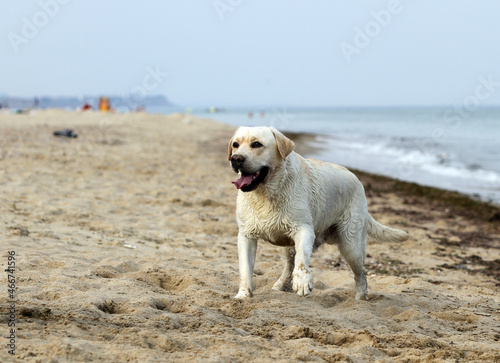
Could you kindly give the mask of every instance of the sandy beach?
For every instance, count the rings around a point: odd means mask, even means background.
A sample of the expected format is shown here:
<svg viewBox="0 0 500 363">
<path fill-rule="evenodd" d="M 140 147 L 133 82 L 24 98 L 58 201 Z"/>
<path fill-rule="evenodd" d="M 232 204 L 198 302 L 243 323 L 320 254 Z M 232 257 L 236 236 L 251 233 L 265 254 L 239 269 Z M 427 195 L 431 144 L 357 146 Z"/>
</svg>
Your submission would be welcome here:
<svg viewBox="0 0 500 363">
<path fill-rule="evenodd" d="M 254 297 L 243 301 L 232 299 L 238 290 L 237 231 L 235 216 L 236 189 L 230 182 L 236 178 L 227 161 L 227 143 L 235 129 L 231 126 L 187 115 L 79 113 L 52 110 L 20 115 L 0 113 L 0 230 L 2 274 L 0 292 L 1 361 L 52 362 L 303 362 L 500 362 L 500 208 L 451 193 L 356 172 L 366 189 L 370 212 L 381 223 L 410 232 L 410 240 L 400 244 L 369 243 L 366 263 L 370 301 L 355 301 L 353 275 L 335 246 L 324 246 L 314 254 L 311 265 L 315 288 L 310 296 L 302 298 L 293 293 L 270 290 L 283 267 L 279 248 L 261 241 L 257 254 Z M 293 135 L 299 153 L 308 154 L 308 135 Z M 79 138 L 55 138 L 52 132 L 64 128 L 73 129 Z M 14 252 L 16 265 L 12 274 L 2 271 L 7 267 L 9 252 Z M 9 297 L 8 275 L 15 275 L 14 303 Z M 8 348 L 10 329 L 15 329 L 14 356 Z M 15 304 L 15 327 L 9 327 L 9 308 Z"/>
</svg>

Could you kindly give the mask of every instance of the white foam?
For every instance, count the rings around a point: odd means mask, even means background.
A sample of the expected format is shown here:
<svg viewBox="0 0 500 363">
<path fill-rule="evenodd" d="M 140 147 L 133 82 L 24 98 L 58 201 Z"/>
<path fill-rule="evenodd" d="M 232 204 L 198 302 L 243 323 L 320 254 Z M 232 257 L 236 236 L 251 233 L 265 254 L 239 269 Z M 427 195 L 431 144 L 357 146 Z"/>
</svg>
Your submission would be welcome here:
<svg viewBox="0 0 500 363">
<path fill-rule="evenodd" d="M 456 178 L 467 179 L 478 181 L 484 181 L 488 183 L 500 183 L 500 174 L 492 171 L 480 169 L 471 170 L 467 168 L 463 167 L 447 166 L 432 164 L 425 164 L 421 166 L 421 169 L 434 174 L 443 176 Z"/>
<path fill-rule="evenodd" d="M 350 167 L 360 169 L 422 184 L 460 191 L 472 195 L 480 195 L 485 199 L 500 202 L 500 173 L 482 168 L 476 165 L 472 169 L 462 162 L 455 153 L 446 152 L 437 145 L 433 148 L 428 147 L 424 152 L 411 146 L 418 144 L 409 140 L 404 141 L 382 137 L 370 139 L 365 136 L 357 135 L 336 135 L 332 137 L 322 137 L 317 139 L 325 149 L 317 157 Z"/>
</svg>

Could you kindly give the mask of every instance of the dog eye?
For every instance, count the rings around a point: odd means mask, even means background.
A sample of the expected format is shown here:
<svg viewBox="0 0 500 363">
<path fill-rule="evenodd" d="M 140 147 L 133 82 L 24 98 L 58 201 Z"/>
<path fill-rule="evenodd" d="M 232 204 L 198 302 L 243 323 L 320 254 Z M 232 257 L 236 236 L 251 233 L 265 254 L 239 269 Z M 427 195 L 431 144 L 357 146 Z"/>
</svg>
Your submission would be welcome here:
<svg viewBox="0 0 500 363">
<path fill-rule="evenodd" d="M 236 142 L 235 142 L 231 145 L 235 148 L 238 148 L 239 146 L 240 145 Z"/>
<path fill-rule="evenodd" d="M 256 141 L 255 141 L 251 143 L 251 147 L 254 148 L 259 148 L 263 146 L 260 142 Z"/>
</svg>

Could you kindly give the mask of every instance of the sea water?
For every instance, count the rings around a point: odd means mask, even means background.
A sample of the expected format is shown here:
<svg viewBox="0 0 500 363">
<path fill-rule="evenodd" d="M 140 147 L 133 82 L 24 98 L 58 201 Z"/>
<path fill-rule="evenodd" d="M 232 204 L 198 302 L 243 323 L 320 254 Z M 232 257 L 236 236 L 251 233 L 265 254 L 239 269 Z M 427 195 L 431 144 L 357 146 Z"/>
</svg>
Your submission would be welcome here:
<svg viewBox="0 0 500 363">
<path fill-rule="evenodd" d="M 445 107 L 421 108 L 357 108 L 311 109 L 278 108 L 270 109 L 238 109 L 215 113 L 198 112 L 197 115 L 214 119 L 236 126 L 273 126 L 282 131 L 308 133 L 316 134 L 317 151 L 307 156 L 398 179 L 461 192 L 486 201 L 491 201 L 500 204 L 500 108 L 483 108 L 468 112 Z"/>
</svg>

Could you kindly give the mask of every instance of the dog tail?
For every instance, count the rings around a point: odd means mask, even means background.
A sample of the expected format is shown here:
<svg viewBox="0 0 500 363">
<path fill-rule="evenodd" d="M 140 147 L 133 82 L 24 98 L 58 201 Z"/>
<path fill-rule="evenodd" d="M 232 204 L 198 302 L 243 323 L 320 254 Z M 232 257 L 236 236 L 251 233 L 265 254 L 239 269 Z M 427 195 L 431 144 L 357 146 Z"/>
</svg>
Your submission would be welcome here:
<svg viewBox="0 0 500 363">
<path fill-rule="evenodd" d="M 383 242 L 401 242 L 406 241 L 409 237 L 408 233 L 397 229 L 393 229 L 383 225 L 375 220 L 374 218 L 370 216 L 368 235 L 372 238 L 378 241 Z"/>
</svg>

